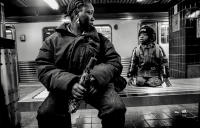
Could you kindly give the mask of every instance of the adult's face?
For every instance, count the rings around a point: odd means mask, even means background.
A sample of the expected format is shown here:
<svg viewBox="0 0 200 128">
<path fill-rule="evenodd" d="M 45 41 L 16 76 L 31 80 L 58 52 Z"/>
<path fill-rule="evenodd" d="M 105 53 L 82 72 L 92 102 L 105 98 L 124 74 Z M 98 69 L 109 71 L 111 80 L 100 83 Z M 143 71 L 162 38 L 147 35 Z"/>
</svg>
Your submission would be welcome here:
<svg viewBox="0 0 200 128">
<path fill-rule="evenodd" d="M 80 17 L 82 15 L 86 15 L 89 19 L 89 24 L 92 25 L 93 25 L 94 20 L 95 20 L 93 16 L 94 12 L 94 8 L 92 4 L 91 3 L 87 3 L 86 6 L 84 6 L 81 12 L 79 12 Z"/>
<path fill-rule="evenodd" d="M 94 12 L 94 8 L 92 4 L 91 3 L 87 3 L 84 7 L 83 6 L 81 10 L 78 14 L 78 16 L 81 28 L 85 29 L 87 32 L 87 29 L 90 27 L 88 26 L 93 26 L 93 24 L 94 20 L 95 20 L 93 16 Z"/>
</svg>

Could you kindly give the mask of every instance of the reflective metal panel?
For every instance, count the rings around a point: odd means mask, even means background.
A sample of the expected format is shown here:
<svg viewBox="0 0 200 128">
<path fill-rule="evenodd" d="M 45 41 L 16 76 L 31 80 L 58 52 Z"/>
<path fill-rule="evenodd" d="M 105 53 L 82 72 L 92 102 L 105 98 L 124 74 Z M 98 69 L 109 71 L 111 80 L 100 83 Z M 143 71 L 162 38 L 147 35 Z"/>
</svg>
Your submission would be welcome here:
<svg viewBox="0 0 200 128">
<path fill-rule="evenodd" d="M 18 89 L 17 70 L 17 58 L 15 40 L 7 39 L 5 38 L 6 36 L 4 12 L 2 3 L 0 3 L 0 88 L 2 93 L 0 99 L 1 97 L 0 101 L 4 101 L 0 103 L 0 127 L 12 128 L 20 126 L 20 114 L 17 108 L 18 100 L 19 100 Z"/>
</svg>

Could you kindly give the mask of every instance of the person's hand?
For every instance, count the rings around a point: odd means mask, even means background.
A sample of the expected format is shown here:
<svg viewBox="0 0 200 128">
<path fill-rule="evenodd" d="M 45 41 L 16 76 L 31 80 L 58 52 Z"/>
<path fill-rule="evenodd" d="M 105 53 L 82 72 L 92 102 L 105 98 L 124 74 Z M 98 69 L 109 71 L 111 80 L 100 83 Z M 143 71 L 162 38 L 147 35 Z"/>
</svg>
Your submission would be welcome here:
<svg viewBox="0 0 200 128">
<path fill-rule="evenodd" d="M 97 88 L 94 87 L 96 86 L 90 86 L 89 91 L 88 89 L 88 94 L 91 95 L 93 95 L 97 93 Z"/>
<path fill-rule="evenodd" d="M 75 83 L 72 88 L 72 96 L 77 99 L 83 99 L 84 95 L 85 94 L 87 90 L 80 84 L 79 83 Z"/>
<path fill-rule="evenodd" d="M 167 78 L 168 80 L 168 75 L 167 74 L 163 74 L 163 78 Z"/>
<path fill-rule="evenodd" d="M 163 77 L 163 80 L 166 85 L 166 87 L 171 87 L 172 85 L 168 77 L 166 78 Z"/>
<path fill-rule="evenodd" d="M 131 86 L 135 86 L 136 84 L 136 79 L 131 77 L 131 78 L 128 79 L 128 85 Z"/>
<path fill-rule="evenodd" d="M 88 90 L 88 94 L 91 95 L 95 94 L 96 92 L 97 94 L 97 90 L 98 90 L 96 86 L 97 86 L 97 82 L 93 76 L 91 76 L 90 79 L 90 85 Z"/>
</svg>

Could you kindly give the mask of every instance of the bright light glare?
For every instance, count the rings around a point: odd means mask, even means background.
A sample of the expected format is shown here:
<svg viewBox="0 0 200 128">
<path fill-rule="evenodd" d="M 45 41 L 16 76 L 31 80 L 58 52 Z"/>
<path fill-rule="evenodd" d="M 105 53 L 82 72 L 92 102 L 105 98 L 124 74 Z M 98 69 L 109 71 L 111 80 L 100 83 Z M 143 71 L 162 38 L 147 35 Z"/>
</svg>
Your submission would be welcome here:
<svg viewBox="0 0 200 128">
<path fill-rule="evenodd" d="M 137 2 L 142 2 L 146 0 L 144 0 L 137 0 Z"/>
<path fill-rule="evenodd" d="M 71 20 L 67 17 L 64 18 L 60 21 L 64 22 L 69 23 L 70 21 Z"/>
<path fill-rule="evenodd" d="M 188 18 L 196 18 L 200 16 L 200 10 L 198 10 L 192 13 L 193 14 L 188 15 Z"/>
<path fill-rule="evenodd" d="M 144 91 L 149 94 L 156 93 L 160 93 L 163 88 L 148 88 Z"/>
<path fill-rule="evenodd" d="M 57 2 L 54 0 L 44 0 L 52 9 L 57 10 L 58 10 L 59 6 Z"/>
</svg>

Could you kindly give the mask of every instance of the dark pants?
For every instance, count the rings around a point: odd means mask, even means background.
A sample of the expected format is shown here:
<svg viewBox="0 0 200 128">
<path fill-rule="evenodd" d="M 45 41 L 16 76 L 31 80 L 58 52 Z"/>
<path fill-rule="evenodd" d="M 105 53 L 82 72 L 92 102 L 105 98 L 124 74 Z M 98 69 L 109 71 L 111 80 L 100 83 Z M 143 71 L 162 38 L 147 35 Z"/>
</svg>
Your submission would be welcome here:
<svg viewBox="0 0 200 128">
<path fill-rule="evenodd" d="M 38 121 L 38 127 L 41 128 L 71 128 L 71 116 L 67 111 L 67 103 L 64 101 L 62 96 L 54 95 L 56 94 L 49 93 L 48 97 L 47 97 L 39 108 L 38 111 L 37 119 Z"/>
<path fill-rule="evenodd" d="M 122 100 L 114 89 L 113 85 L 111 84 L 110 84 L 107 89 L 104 90 L 95 95 L 89 97 L 86 101 L 88 103 L 94 107 L 99 111 L 98 116 L 102 121 L 102 127 L 105 128 L 112 128 L 110 127 L 117 128 L 124 128 L 125 120 L 125 115 L 126 109 L 124 104 Z M 69 113 L 67 113 L 67 108 L 63 107 L 64 105 L 54 102 L 58 99 L 54 99 L 49 103 L 45 103 L 46 99 L 38 111 L 37 119 L 39 128 L 71 128 L 71 118 Z"/>
</svg>

